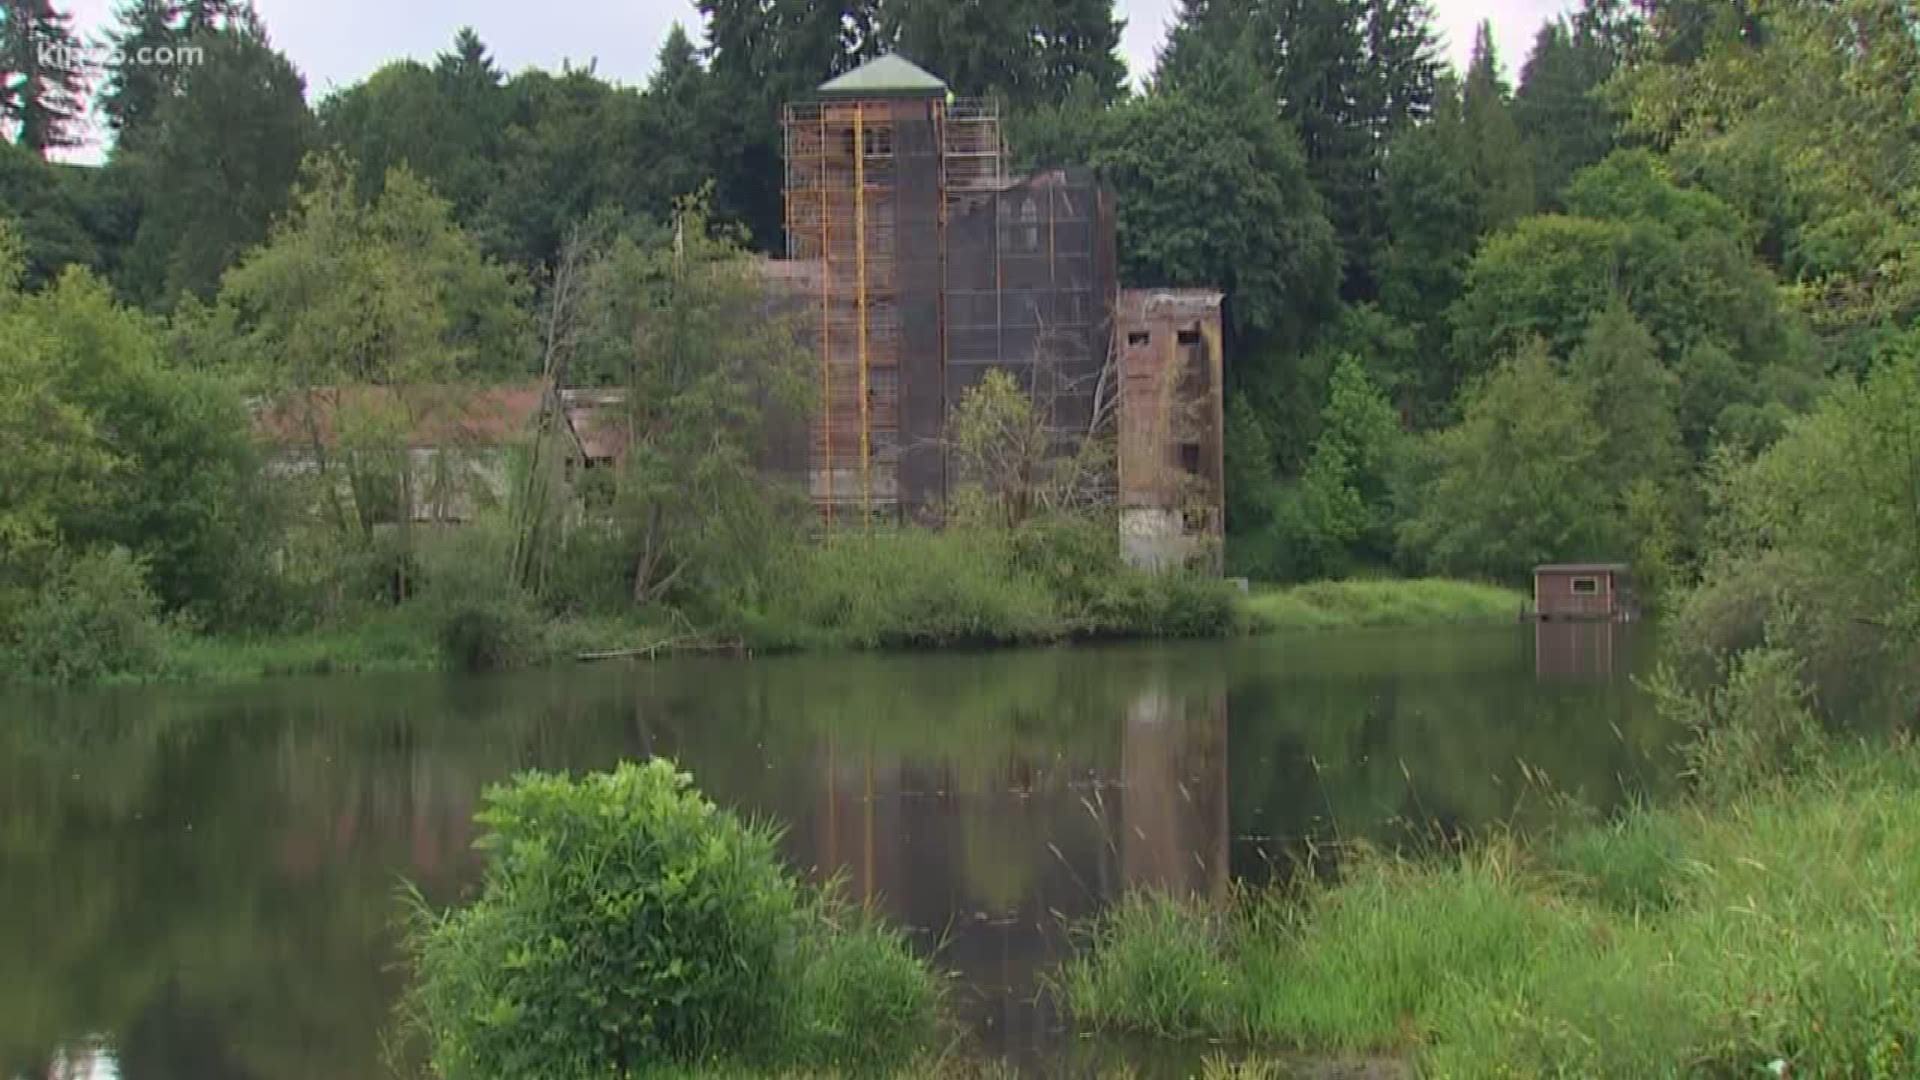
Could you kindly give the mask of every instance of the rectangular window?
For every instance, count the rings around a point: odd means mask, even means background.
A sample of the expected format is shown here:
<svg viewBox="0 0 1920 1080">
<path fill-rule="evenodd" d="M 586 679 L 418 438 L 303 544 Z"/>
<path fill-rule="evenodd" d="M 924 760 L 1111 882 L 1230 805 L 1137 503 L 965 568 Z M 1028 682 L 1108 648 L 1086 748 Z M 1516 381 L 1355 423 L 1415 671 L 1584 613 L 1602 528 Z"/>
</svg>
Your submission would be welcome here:
<svg viewBox="0 0 1920 1080">
<path fill-rule="evenodd" d="M 1151 336 L 1148 331 L 1128 331 L 1127 336 L 1127 344 L 1131 347 L 1140 347 L 1150 344 Z"/>
<path fill-rule="evenodd" d="M 1201 332 L 1196 328 L 1178 330 L 1177 338 L 1178 344 L 1182 346 L 1196 346 L 1202 343 Z"/>
<path fill-rule="evenodd" d="M 1599 579 L 1594 577 L 1578 577 L 1571 580 L 1571 592 L 1576 595 L 1596 595 L 1599 591 Z"/>
<path fill-rule="evenodd" d="M 1185 442 L 1179 445 L 1178 451 L 1181 468 L 1187 472 L 1196 475 L 1200 473 L 1201 449 L 1199 443 Z"/>
</svg>

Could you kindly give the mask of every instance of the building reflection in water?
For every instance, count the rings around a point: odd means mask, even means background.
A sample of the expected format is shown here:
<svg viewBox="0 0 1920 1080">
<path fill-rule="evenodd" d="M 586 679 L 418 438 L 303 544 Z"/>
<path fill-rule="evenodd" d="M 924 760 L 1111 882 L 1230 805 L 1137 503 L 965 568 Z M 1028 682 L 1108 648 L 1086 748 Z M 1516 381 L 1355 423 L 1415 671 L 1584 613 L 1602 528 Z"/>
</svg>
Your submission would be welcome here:
<svg viewBox="0 0 1920 1080">
<path fill-rule="evenodd" d="M 828 738 L 818 749 L 819 776 L 814 805 L 796 816 L 789 854 L 824 879 L 838 877 L 850 899 L 876 904 L 890 919 L 913 929 L 966 989 L 958 1006 L 995 1052 L 1019 1056 L 1043 1052 L 1061 1036 L 1049 1004 L 1038 999 L 1039 975 L 1059 959 L 1068 923 L 1090 916 L 1130 888 L 1150 888 L 1222 898 L 1228 887 L 1227 707 L 1224 683 L 1201 690 L 1171 690 L 1162 678 L 1137 691 L 1092 744 L 1027 756 L 1012 750 L 986 768 L 941 755 L 890 754 Z"/>
<path fill-rule="evenodd" d="M 1577 679 L 1607 679 L 1614 676 L 1617 656 L 1622 664 L 1627 662 L 1627 643 L 1633 625 L 1609 621 L 1577 621 L 1540 621 L 1534 623 L 1536 678 L 1542 681 Z"/>
</svg>

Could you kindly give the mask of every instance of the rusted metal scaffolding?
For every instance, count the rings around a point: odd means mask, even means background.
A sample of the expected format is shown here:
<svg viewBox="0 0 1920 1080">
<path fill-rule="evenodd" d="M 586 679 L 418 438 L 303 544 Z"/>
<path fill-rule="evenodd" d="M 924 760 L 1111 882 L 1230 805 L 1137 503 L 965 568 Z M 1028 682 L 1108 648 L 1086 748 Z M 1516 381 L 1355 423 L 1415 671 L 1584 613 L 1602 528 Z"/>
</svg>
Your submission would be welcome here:
<svg viewBox="0 0 1920 1080">
<path fill-rule="evenodd" d="M 872 523 L 939 500 L 942 481 L 937 444 L 945 413 L 944 282 L 947 224 L 953 199 L 979 197 L 1005 185 L 1005 162 L 997 113 L 990 104 L 924 95 L 829 98 L 791 104 L 785 111 L 785 205 L 789 260 L 818 262 L 818 397 L 810 427 L 806 486 L 828 524 Z"/>
</svg>

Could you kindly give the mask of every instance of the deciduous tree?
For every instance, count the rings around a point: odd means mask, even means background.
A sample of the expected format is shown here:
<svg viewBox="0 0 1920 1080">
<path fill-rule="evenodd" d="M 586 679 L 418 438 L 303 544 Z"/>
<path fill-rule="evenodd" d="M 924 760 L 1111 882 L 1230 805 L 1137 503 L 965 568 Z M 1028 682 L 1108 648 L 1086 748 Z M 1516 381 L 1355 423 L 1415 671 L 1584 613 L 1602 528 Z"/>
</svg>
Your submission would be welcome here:
<svg viewBox="0 0 1920 1080">
<path fill-rule="evenodd" d="M 1539 563 L 1606 557 L 1615 541 L 1610 495 L 1597 462 L 1604 436 L 1592 417 L 1591 400 L 1585 389 L 1559 372 L 1544 343 L 1534 338 L 1469 389 L 1463 400 L 1461 423 L 1432 437 L 1434 475 L 1417 497 L 1418 505 L 1400 527 L 1400 544 L 1415 561 L 1450 574 L 1482 574 L 1518 582 Z"/>
</svg>

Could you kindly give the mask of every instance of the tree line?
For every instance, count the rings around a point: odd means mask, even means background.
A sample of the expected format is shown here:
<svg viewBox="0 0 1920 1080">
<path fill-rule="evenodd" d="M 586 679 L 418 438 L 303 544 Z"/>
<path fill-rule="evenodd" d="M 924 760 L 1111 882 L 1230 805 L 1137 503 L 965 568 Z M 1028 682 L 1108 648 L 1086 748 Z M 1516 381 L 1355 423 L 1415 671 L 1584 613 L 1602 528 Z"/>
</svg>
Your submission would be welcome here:
<svg viewBox="0 0 1920 1080">
<path fill-rule="evenodd" d="M 588 66 L 505 74 L 470 30 L 429 61 L 399 60 L 310 106 L 302 79 L 249 5 L 223 0 L 126 0 L 109 34 L 119 56 L 154 47 L 198 49 L 198 64 L 49 69 L 41 44 L 78 42 L 53 0 L 4 0 L 0 14 L 0 216 L 9 219 L 8 333 L 40 342 L 40 360 L 4 372 L 22 445 L 55 463 L 8 488 L 15 536 L 109 538 L 148 559 L 164 607 L 206 605 L 227 557 L 155 538 L 138 498 L 107 497 L 162 453 L 104 439 L 91 463 L 54 431 L 122 431 L 115 409 L 173 408 L 184 426 L 241 412 L 236 395 L 337 381 L 501 380 L 536 376 L 573 236 L 601 236 L 597 257 L 645 264 L 611 329 L 573 362 L 576 382 L 630 384 L 638 316 L 673 343 L 726 329 L 711 305 L 667 319 L 681 295 L 665 251 L 678 199 L 701 192 L 698 226 L 720 261 L 780 248 L 779 105 L 834 74 L 897 48 L 968 94 L 999 99 L 1019 164 L 1093 163 L 1116 191 L 1121 272 L 1129 283 L 1226 289 L 1229 563 L 1277 581 L 1383 568 L 1517 579 L 1536 561 L 1629 557 L 1656 583 L 1689 577 L 1709 547 L 1714 476 L 1768 448 L 1829 393 L 1912 351 L 1920 299 L 1920 122 L 1913 113 L 1920 27 L 1913 0 L 1588 0 L 1542 27 L 1512 83 L 1485 27 L 1464 73 L 1442 62 L 1430 9 L 1418 0 L 1184 0 L 1151 76 L 1135 91 L 1115 53 L 1121 24 L 1109 2 L 703 0 L 704 49 L 676 26 L 644 88 L 612 84 Z M 112 136 L 99 168 L 48 160 L 80 138 L 89 91 Z M 29 511 L 28 490 L 109 499 L 110 511 Z M 212 461 L 244 452 L 245 434 L 216 425 L 215 443 Z"/>
</svg>

